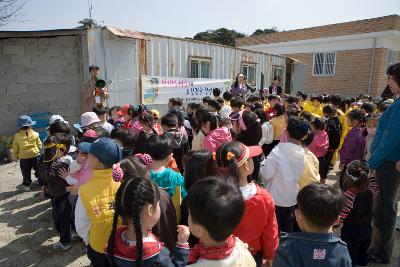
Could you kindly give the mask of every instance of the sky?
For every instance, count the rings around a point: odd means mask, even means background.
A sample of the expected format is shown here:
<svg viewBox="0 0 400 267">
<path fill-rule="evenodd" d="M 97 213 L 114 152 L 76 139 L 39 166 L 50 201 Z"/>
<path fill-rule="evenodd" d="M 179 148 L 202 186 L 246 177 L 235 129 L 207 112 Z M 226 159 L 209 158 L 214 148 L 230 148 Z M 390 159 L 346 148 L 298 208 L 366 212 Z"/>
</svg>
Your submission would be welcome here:
<svg viewBox="0 0 400 267">
<path fill-rule="evenodd" d="M 280 30 L 290 30 L 363 19 L 395 14 L 400 14 L 400 0 L 250 0 L 246 1 L 240 0 L 141 0 L 93 0 L 92 18 L 104 25 L 158 34 L 182 37 L 192 37 L 199 32 L 223 27 L 236 30 L 246 34 L 251 34 L 255 30 L 276 27 Z M 89 17 L 88 0 L 28 0 L 23 10 L 23 22 L 13 22 L 0 28 L 0 31 L 7 30 L 25 31 L 73 28 L 79 26 L 78 22 L 84 18 Z"/>
</svg>

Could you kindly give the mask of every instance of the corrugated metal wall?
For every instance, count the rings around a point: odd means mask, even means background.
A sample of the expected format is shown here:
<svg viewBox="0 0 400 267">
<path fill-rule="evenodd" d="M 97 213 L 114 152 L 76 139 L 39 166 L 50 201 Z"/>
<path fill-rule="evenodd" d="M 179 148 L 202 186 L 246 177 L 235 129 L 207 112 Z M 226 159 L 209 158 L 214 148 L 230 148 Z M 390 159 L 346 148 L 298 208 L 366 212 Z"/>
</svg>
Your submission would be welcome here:
<svg viewBox="0 0 400 267">
<path fill-rule="evenodd" d="M 147 75 L 156 76 L 185 77 L 189 77 L 189 57 L 209 58 L 212 60 L 211 69 L 211 78 L 216 79 L 234 79 L 238 73 L 242 71 L 242 63 L 256 63 L 256 81 L 258 87 L 261 79 L 261 73 L 264 73 L 265 81 L 265 85 L 270 84 L 272 77 L 272 65 L 286 67 L 285 58 L 261 53 L 248 51 L 212 44 L 202 43 L 170 37 L 152 35 L 148 34 L 146 44 Z"/>
</svg>

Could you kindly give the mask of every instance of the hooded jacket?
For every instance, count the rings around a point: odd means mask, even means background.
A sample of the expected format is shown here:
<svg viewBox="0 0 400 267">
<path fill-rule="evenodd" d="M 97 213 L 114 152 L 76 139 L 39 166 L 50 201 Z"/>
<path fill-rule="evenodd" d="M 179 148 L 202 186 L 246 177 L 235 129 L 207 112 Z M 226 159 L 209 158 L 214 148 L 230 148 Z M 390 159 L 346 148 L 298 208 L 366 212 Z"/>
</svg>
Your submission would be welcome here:
<svg viewBox="0 0 400 267">
<path fill-rule="evenodd" d="M 267 188 L 274 200 L 276 206 L 283 207 L 291 207 L 297 204 L 296 198 L 299 190 L 298 182 L 305 169 L 305 153 L 303 147 L 290 142 L 285 143 L 280 143 L 274 148 L 266 159 L 261 163 L 260 174 L 262 178 L 267 184 Z"/>
<path fill-rule="evenodd" d="M 318 158 L 323 157 L 327 154 L 329 146 L 329 141 L 328 134 L 324 131 L 317 131 L 314 133 L 314 137 L 312 143 L 308 146 L 309 150 Z"/>
<path fill-rule="evenodd" d="M 39 156 L 41 148 L 42 148 L 42 143 L 39 137 L 39 134 L 33 130 L 31 129 L 27 129 L 29 130 L 21 130 L 17 133 L 14 135 L 13 144 L 13 153 L 16 158 L 23 159 L 33 158 Z"/>
<path fill-rule="evenodd" d="M 219 147 L 220 146 L 225 143 L 228 142 L 232 141 L 232 137 L 230 131 L 227 127 L 222 127 L 214 130 L 209 133 L 205 138 L 203 142 L 203 148 L 211 152 L 216 152 Z"/>
</svg>

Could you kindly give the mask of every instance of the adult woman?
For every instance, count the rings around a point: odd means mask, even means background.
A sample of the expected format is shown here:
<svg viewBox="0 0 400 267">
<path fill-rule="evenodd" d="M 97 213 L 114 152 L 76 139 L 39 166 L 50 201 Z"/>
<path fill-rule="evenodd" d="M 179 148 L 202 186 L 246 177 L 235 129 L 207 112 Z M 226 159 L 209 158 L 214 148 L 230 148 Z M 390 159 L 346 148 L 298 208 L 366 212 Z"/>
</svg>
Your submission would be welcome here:
<svg viewBox="0 0 400 267">
<path fill-rule="evenodd" d="M 275 76 L 274 77 L 273 82 L 271 86 L 269 88 L 269 94 L 281 95 L 283 92 L 281 81 L 281 77 L 277 75 Z"/>
<path fill-rule="evenodd" d="M 236 78 L 236 81 L 232 84 L 231 89 L 231 93 L 233 97 L 237 96 L 238 95 L 245 96 L 248 90 L 246 85 L 244 82 L 245 77 L 243 73 L 239 73 Z"/>
</svg>

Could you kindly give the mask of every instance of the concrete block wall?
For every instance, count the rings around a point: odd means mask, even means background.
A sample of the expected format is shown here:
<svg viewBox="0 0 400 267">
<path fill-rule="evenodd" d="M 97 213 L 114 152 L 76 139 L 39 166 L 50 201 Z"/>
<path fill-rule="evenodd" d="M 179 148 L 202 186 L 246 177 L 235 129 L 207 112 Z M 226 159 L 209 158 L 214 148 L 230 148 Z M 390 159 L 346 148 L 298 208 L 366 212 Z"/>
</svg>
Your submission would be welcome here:
<svg viewBox="0 0 400 267">
<path fill-rule="evenodd" d="M 62 115 L 71 123 L 79 121 L 81 110 L 81 87 L 83 82 L 82 69 L 81 36 L 70 36 L 15 38 L 0 39 L 0 135 L 9 135 L 15 132 L 17 118 L 21 115 L 42 112 L 49 112 Z"/>
</svg>

